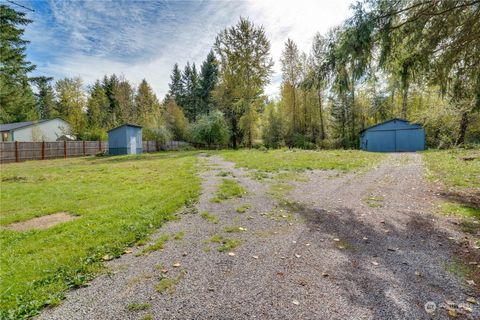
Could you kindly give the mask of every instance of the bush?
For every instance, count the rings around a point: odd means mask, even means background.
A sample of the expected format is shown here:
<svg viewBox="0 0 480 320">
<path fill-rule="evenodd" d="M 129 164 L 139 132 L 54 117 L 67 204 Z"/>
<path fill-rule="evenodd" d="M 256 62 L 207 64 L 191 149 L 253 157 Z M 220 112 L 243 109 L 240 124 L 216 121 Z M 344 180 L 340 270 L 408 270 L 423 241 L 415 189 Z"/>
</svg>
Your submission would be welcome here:
<svg viewBox="0 0 480 320">
<path fill-rule="evenodd" d="M 201 115 L 197 120 L 191 127 L 190 132 L 191 138 L 194 143 L 202 144 L 207 146 L 209 148 L 213 145 L 224 145 L 228 142 L 229 136 L 229 132 L 227 124 L 225 120 L 222 112 L 216 110 L 207 114 Z"/>
<path fill-rule="evenodd" d="M 293 147 L 308 150 L 312 150 L 317 148 L 317 147 L 313 142 L 309 141 L 308 140 L 305 136 L 301 134 L 295 133 L 293 136 L 292 141 Z"/>
</svg>

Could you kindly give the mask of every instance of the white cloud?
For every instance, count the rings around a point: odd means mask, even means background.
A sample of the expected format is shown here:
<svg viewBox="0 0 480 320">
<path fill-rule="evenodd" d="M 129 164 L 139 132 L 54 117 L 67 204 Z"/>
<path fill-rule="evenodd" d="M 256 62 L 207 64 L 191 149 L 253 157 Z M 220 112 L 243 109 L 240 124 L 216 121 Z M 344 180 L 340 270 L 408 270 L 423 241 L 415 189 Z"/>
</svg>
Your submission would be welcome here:
<svg viewBox="0 0 480 320">
<path fill-rule="evenodd" d="M 159 2 L 155 1 L 133 2 L 108 2 L 104 1 L 70 2 L 51 1 L 50 5 L 51 15 L 37 20 L 27 32 L 35 52 L 42 52 L 47 56 L 40 61 L 32 61 L 38 64 L 38 73 L 55 76 L 55 78 L 81 76 L 86 83 L 92 83 L 97 79 L 111 73 L 124 74 L 126 78 L 136 83 L 145 77 L 160 98 L 167 92 L 171 68 L 176 61 L 182 67 L 187 61 L 194 62 L 199 65 L 206 56 L 212 45 L 218 32 L 235 23 L 240 16 L 248 17 L 257 25 L 263 25 L 272 45 L 272 56 L 275 63 L 273 81 L 266 89 L 267 94 L 274 95 L 278 93 L 280 81 L 280 68 L 279 59 L 285 42 L 288 37 L 295 41 L 302 51 L 309 52 L 313 36 L 317 32 L 325 33 L 329 28 L 339 24 L 349 16 L 349 6 L 352 1 L 304 0 L 288 1 L 262 0 L 252 1 Z"/>
</svg>

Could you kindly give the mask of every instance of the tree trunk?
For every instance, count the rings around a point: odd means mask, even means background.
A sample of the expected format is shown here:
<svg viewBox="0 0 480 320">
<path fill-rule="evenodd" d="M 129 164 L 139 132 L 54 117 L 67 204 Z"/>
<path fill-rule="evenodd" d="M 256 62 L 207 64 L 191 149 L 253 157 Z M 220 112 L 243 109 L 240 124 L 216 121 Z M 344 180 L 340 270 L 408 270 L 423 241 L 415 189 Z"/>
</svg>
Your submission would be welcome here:
<svg viewBox="0 0 480 320">
<path fill-rule="evenodd" d="M 293 114 L 293 133 L 296 133 L 297 125 L 297 119 L 296 102 L 296 97 L 295 88 L 296 87 L 292 86 L 293 104 L 292 110 Z"/>
<path fill-rule="evenodd" d="M 320 125 L 320 139 L 323 141 L 325 138 L 324 122 L 323 118 L 322 101 L 321 92 L 322 91 L 318 90 L 318 99 L 319 107 Z"/>
<path fill-rule="evenodd" d="M 406 83 L 403 89 L 402 104 L 402 117 L 403 119 L 407 119 L 407 108 L 409 85 L 410 84 Z"/>
<path fill-rule="evenodd" d="M 237 126 L 236 119 L 234 118 L 232 118 L 232 137 L 231 135 L 232 145 L 233 149 L 237 149 Z"/>
<path fill-rule="evenodd" d="M 468 113 L 467 111 L 463 111 L 462 114 L 460 122 L 459 134 L 456 145 L 464 144 L 465 136 L 467 129 L 469 121 L 468 117 Z"/>
</svg>

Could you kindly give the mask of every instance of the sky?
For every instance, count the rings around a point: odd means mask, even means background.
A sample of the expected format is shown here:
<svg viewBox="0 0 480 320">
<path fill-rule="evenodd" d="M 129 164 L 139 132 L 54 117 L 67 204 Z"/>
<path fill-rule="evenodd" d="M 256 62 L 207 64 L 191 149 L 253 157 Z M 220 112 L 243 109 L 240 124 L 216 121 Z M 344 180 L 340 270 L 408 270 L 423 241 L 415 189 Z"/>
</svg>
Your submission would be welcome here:
<svg viewBox="0 0 480 320">
<path fill-rule="evenodd" d="M 271 43 L 271 55 L 275 65 L 271 81 L 264 91 L 271 96 L 278 96 L 281 79 L 280 56 L 287 38 L 294 40 L 302 51 L 310 52 L 312 39 L 316 32 L 324 34 L 331 28 L 341 23 L 351 15 L 350 5 L 354 2 L 350 0 L 285 0 L 181 1 L 102 1 L 15 0 L 20 4 L 32 8 L 35 13 L 16 7 L 16 9 L 26 12 L 28 18 L 35 21 L 26 27 L 25 38 L 31 42 L 27 47 L 27 58 L 38 66 L 34 75 L 52 76 L 56 79 L 67 77 L 81 76 L 86 86 L 108 74 L 122 74 L 136 86 L 145 77 L 161 100 L 167 92 L 169 79 L 173 65 L 177 62 L 182 69 L 187 62 L 196 64 L 198 69 L 212 47 L 217 33 L 236 23 L 240 17 L 249 18 L 255 25 L 263 26 Z"/>
</svg>

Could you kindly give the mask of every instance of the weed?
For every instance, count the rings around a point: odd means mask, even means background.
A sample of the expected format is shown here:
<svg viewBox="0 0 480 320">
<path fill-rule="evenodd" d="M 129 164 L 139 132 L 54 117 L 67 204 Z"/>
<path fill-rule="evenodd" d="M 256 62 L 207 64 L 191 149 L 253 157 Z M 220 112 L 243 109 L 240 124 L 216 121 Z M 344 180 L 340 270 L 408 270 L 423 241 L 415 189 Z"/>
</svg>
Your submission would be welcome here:
<svg viewBox="0 0 480 320">
<path fill-rule="evenodd" d="M 144 315 L 141 319 L 142 320 L 152 320 L 154 319 L 153 315 L 149 313 L 149 314 Z"/>
<path fill-rule="evenodd" d="M 381 196 L 377 196 L 371 195 L 364 200 L 366 202 L 368 206 L 374 208 L 379 207 L 383 207 L 384 205 L 384 198 Z"/>
<path fill-rule="evenodd" d="M 176 240 L 182 240 L 184 237 L 185 233 L 181 231 L 176 233 L 175 233 L 173 237 L 175 241 Z"/>
<path fill-rule="evenodd" d="M 250 204 L 245 204 L 241 206 L 237 208 L 236 207 L 236 212 L 239 213 L 245 213 L 249 208 L 250 210 L 251 206 Z"/>
<path fill-rule="evenodd" d="M 221 171 L 216 175 L 218 176 L 225 177 L 230 176 L 234 177 L 234 176 L 233 172 L 229 171 Z"/>
<path fill-rule="evenodd" d="M 214 215 L 209 213 L 208 211 L 204 211 L 203 213 L 202 211 L 201 217 L 209 222 L 214 224 L 218 224 L 219 220 L 219 218 L 218 217 Z"/>
<path fill-rule="evenodd" d="M 243 195 L 247 193 L 246 189 L 240 185 L 237 181 L 230 179 L 223 179 L 221 185 L 220 185 L 215 197 L 210 200 L 211 202 L 218 203 L 228 199 L 235 198 L 239 198 L 243 197 Z"/>
<path fill-rule="evenodd" d="M 228 233 L 241 232 L 246 231 L 246 229 L 242 227 L 236 226 L 226 226 L 224 229 L 224 231 Z"/>
<path fill-rule="evenodd" d="M 151 308 L 151 304 L 147 303 L 131 303 L 127 306 L 127 310 L 132 311 L 139 311 L 146 310 L 150 308 Z"/>
<path fill-rule="evenodd" d="M 215 243 L 217 243 L 222 244 L 216 249 L 220 252 L 223 252 L 232 250 L 239 246 L 240 245 L 242 241 L 238 239 L 232 239 L 226 238 L 221 235 L 216 234 L 211 237 L 209 241 Z"/>
<path fill-rule="evenodd" d="M 155 287 L 156 291 L 160 293 L 163 293 L 167 291 L 172 295 L 175 289 L 175 285 L 184 277 L 185 271 L 181 271 L 179 275 L 176 277 L 170 278 L 166 277 L 162 277 Z"/>
<path fill-rule="evenodd" d="M 163 235 L 161 236 L 155 240 L 154 244 L 150 245 L 146 247 L 141 251 L 135 254 L 137 256 L 139 256 L 150 253 L 151 252 L 163 249 L 165 244 L 169 239 L 169 235 Z"/>
</svg>

